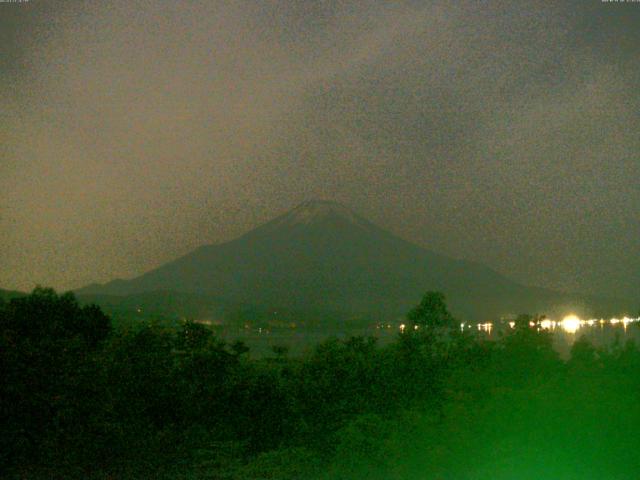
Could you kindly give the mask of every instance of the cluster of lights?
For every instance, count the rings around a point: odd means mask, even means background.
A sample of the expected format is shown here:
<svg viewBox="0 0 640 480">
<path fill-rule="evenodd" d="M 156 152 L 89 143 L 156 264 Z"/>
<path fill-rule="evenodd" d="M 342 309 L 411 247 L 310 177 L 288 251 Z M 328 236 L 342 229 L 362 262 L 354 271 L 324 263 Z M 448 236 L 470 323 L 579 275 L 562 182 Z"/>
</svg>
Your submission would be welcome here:
<svg viewBox="0 0 640 480">
<path fill-rule="evenodd" d="M 399 325 L 399 329 L 402 333 L 406 331 L 407 325 L 405 325 L 404 323 Z M 416 330 L 420 329 L 419 328 L 419 326 L 417 325 L 413 325 L 413 329 Z"/>
<path fill-rule="evenodd" d="M 376 325 L 376 329 L 391 329 L 392 327 L 393 326 L 389 323 L 390 324 L 378 324 Z M 400 327 L 401 330 L 403 330 L 405 326 L 404 324 L 401 324 Z"/>
<path fill-rule="evenodd" d="M 561 321 L 557 321 L 545 318 L 541 320 L 529 322 L 529 326 L 533 328 L 536 327 L 546 330 L 550 330 L 552 331 L 559 328 L 568 333 L 575 333 L 581 328 L 587 326 L 591 327 L 597 324 L 603 326 L 606 324 L 615 325 L 622 324 L 625 330 L 630 323 L 635 323 L 640 321 L 640 318 L 632 318 L 628 317 L 618 318 L 612 318 L 608 320 L 602 319 L 582 319 L 577 316 L 572 314 L 564 317 Z M 511 329 L 515 328 L 515 322 L 508 322 Z"/>
<path fill-rule="evenodd" d="M 602 319 L 582 319 L 575 315 L 571 314 L 566 316 L 562 320 L 557 321 L 546 318 L 529 322 L 529 327 L 553 331 L 558 328 L 567 333 L 575 334 L 581 328 L 587 326 L 591 327 L 595 325 L 603 326 L 607 324 L 615 326 L 621 324 L 626 329 L 629 324 L 633 323 L 640 322 L 640 318 L 631 318 L 626 316 L 622 318 L 612 318 L 608 320 Z M 490 322 L 476 324 L 476 330 L 491 333 L 494 324 Z M 472 325 L 462 322 L 460 328 L 462 332 L 467 328 L 472 328 Z M 510 321 L 508 324 L 511 329 L 515 329 L 516 325 L 516 321 Z"/>
<path fill-rule="evenodd" d="M 490 322 L 485 322 L 487 323 L 483 323 L 477 324 L 477 328 L 479 331 L 483 331 L 488 333 L 490 334 L 493 327 L 493 324 Z"/>
<path fill-rule="evenodd" d="M 487 323 L 482 323 L 476 324 L 476 327 L 478 331 L 482 331 L 490 333 L 493 327 L 493 323 L 489 322 L 485 322 Z M 464 322 L 460 324 L 460 330 L 464 332 L 465 328 L 471 329 L 472 325 Z"/>
</svg>

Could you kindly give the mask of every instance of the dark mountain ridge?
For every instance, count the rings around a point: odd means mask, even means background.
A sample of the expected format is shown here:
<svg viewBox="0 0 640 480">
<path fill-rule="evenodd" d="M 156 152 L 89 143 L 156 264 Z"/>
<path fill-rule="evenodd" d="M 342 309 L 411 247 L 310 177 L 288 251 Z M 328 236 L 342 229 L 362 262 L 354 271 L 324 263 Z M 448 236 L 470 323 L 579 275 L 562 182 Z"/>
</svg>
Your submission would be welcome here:
<svg viewBox="0 0 640 480">
<path fill-rule="evenodd" d="M 103 285 L 96 284 L 77 290 L 77 294 L 128 295 L 159 291 L 205 294 L 230 302 L 305 310 L 342 312 L 349 316 L 398 317 L 419 301 L 424 290 L 437 290 L 445 293 L 454 313 L 469 320 L 489 319 L 520 312 L 536 312 L 553 313 L 569 308 L 587 313 L 604 312 L 612 306 L 585 296 L 565 294 L 519 284 L 479 263 L 455 259 L 429 251 L 387 232 L 338 203 L 326 201 L 312 201 L 305 203 L 234 240 L 222 244 L 202 246 L 186 255 L 130 280 L 115 280 Z"/>
</svg>

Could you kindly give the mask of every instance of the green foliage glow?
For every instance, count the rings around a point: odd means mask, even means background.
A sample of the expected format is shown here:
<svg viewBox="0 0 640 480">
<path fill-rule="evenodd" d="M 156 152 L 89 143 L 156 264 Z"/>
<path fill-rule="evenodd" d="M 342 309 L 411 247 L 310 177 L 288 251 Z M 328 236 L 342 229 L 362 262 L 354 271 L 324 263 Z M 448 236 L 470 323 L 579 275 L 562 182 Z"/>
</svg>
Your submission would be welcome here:
<svg viewBox="0 0 640 480">
<path fill-rule="evenodd" d="M 494 342 L 453 330 L 449 335 L 434 335 L 410 329 L 389 345 L 379 346 L 374 338 L 330 339 L 316 346 L 309 354 L 296 359 L 279 346 L 268 357 L 252 359 L 241 341 L 228 346 L 203 325 L 187 322 L 176 329 L 146 324 L 131 330 L 111 330 L 108 318 L 96 307 L 80 307 L 72 295 L 37 288 L 31 295 L 0 304 L 0 359 L 2 368 L 0 457 L 2 478 L 57 478 L 276 479 L 540 479 L 633 479 L 639 470 L 640 380 L 640 353 L 633 343 L 596 348 L 583 339 L 574 344 L 569 361 L 562 361 L 553 349 L 551 335 L 519 325 Z M 430 293 L 410 315 L 416 324 L 441 328 L 452 322 L 441 296 Z"/>
</svg>

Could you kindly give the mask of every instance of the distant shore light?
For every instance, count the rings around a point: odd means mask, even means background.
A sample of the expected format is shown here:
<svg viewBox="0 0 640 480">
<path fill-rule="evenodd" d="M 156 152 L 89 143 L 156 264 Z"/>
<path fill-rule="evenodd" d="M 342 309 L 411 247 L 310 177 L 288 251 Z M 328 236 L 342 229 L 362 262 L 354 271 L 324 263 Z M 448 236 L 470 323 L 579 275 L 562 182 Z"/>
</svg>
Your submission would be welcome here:
<svg viewBox="0 0 640 480">
<path fill-rule="evenodd" d="M 564 317 L 560 324 L 561 328 L 568 333 L 576 333 L 581 326 L 581 322 L 580 318 L 573 314 Z"/>
</svg>

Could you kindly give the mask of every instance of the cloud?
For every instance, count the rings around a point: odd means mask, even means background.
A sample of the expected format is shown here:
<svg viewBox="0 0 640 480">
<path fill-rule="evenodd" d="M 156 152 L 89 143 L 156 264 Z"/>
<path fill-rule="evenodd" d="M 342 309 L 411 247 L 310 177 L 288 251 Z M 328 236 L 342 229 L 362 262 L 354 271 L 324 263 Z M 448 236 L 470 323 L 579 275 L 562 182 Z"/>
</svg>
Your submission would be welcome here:
<svg viewBox="0 0 640 480">
<path fill-rule="evenodd" d="M 0 270 L 0 284 L 25 288 L 37 281 L 65 288 L 140 273 L 202 244 L 231 238 L 310 196 L 339 199 L 401 235 L 448 254 L 483 261 L 523 281 L 565 288 L 607 288 L 629 292 L 632 276 L 621 247 L 634 248 L 632 236 L 624 232 L 640 202 L 629 179 L 637 177 L 637 96 L 631 86 L 638 77 L 637 48 L 625 39 L 634 31 L 624 18 L 601 7 L 531 1 L 526 8 L 509 2 L 400 2 L 205 2 L 118 1 L 107 3 L 77 2 L 33 8 L 6 21 L 15 27 L 11 68 L 6 70 L 12 95 L 2 100 L 4 132 L 0 184 L 0 240 L 7 246 Z M 610 234 L 622 231 L 612 245 Z"/>
</svg>

